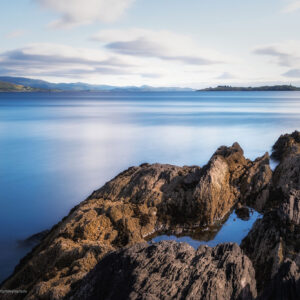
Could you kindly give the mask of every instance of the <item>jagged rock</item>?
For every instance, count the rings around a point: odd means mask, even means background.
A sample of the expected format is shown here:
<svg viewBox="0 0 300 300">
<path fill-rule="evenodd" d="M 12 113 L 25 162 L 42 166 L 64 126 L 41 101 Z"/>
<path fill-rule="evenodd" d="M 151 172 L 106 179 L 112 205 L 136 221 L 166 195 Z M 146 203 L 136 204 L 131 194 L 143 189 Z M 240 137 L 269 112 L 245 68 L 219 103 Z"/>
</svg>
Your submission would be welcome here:
<svg viewBox="0 0 300 300">
<path fill-rule="evenodd" d="M 292 189 L 289 194 L 284 197 L 284 201 L 282 201 L 282 202 L 279 209 L 279 214 L 284 224 L 294 224 L 298 226 L 300 225 L 300 190 L 298 190 Z"/>
<path fill-rule="evenodd" d="M 296 266 L 293 271 L 300 267 L 300 136 L 299 132 L 296 131 L 289 135 L 284 135 L 280 137 L 273 147 L 273 151 L 272 156 L 280 161 L 279 165 L 275 169 L 269 189 L 270 195 L 265 207 L 268 212 L 264 215 L 263 219 L 256 222 L 246 238 L 242 242 L 241 247 L 252 261 L 256 271 L 257 287 L 259 292 L 263 294 L 263 290 L 267 285 L 272 286 L 280 280 L 284 281 L 283 270 L 283 265 L 286 260 L 291 260 L 292 264 Z M 291 297 L 292 298 L 276 298 L 279 299 L 300 299 Z M 270 290 L 267 294 L 262 295 L 271 295 Z M 294 274 L 296 271 L 288 274 Z M 281 283 L 285 286 L 284 282 Z"/>
<path fill-rule="evenodd" d="M 277 272 L 283 260 L 283 245 L 282 236 L 280 228 L 280 221 L 276 213 L 272 212 L 267 214 L 261 219 L 257 220 L 248 234 L 243 240 L 241 244 L 241 247 L 245 253 L 251 260 L 256 272 L 257 288 L 260 293 L 263 288 Z"/>
<path fill-rule="evenodd" d="M 299 131 L 295 131 L 291 134 L 287 134 L 283 135 L 282 134 L 273 146 L 272 150 L 272 158 L 276 160 L 281 161 L 285 156 L 289 155 L 294 152 L 299 152 L 300 137 L 300 133 Z"/>
<path fill-rule="evenodd" d="M 261 157 L 257 158 L 255 161 L 251 162 L 247 170 L 244 174 L 241 180 L 241 191 L 244 204 L 245 203 L 249 206 L 254 207 L 258 211 L 262 212 L 269 197 L 271 181 L 272 177 L 272 171 L 269 164 L 270 158 L 268 153 L 266 153 Z"/>
<path fill-rule="evenodd" d="M 220 221 L 227 215 L 238 201 L 249 198 L 267 189 L 269 177 L 268 158 L 264 157 L 253 162 L 245 158 L 239 145 L 235 143 L 230 147 L 220 147 L 211 158 L 207 165 L 202 168 L 195 166 L 176 167 L 172 165 L 150 164 L 144 164 L 138 167 L 132 167 L 120 174 L 100 189 L 92 193 L 90 197 L 71 210 L 70 214 L 54 227 L 38 246 L 33 249 L 20 263 L 16 268 L 13 275 L 2 284 L 1 288 L 8 289 L 17 289 L 29 290 L 26 299 L 62 299 L 71 290 L 71 286 L 82 279 L 103 257 L 107 253 L 123 247 L 146 241 L 147 237 L 162 230 L 168 230 L 176 227 L 193 228 L 197 226 L 208 226 Z M 246 180 L 247 175 L 252 180 Z"/>
<path fill-rule="evenodd" d="M 111 253 L 105 257 L 87 277 L 79 284 L 68 298 L 74 300 L 78 299 L 85 300 L 96 299 L 100 300 L 143 299 L 199 299 L 207 300 L 216 299 L 256 299 L 256 287 L 253 268 L 250 261 L 242 252 L 238 245 L 229 243 L 212 248 L 205 246 L 200 246 L 197 251 L 187 244 L 172 242 L 161 242 L 153 245 L 139 244 L 127 249 Z"/>
</svg>

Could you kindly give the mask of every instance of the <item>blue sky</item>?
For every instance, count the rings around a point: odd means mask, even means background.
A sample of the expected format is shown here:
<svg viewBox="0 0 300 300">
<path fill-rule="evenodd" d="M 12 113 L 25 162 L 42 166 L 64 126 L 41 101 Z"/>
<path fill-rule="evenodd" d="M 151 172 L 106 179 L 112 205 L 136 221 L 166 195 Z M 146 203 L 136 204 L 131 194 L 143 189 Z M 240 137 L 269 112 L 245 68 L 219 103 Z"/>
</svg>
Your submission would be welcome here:
<svg viewBox="0 0 300 300">
<path fill-rule="evenodd" d="M 300 0 L 254 0 L 250 1 L 190 0 L 18 0 L 17 6 L 15 1 L 2 0 L 0 14 L 0 75 L 21 76 L 44 79 L 55 82 L 69 82 L 80 81 L 97 84 L 130 85 L 177 86 L 188 86 L 196 88 L 221 84 L 250 85 L 289 83 L 300 85 Z"/>
</svg>

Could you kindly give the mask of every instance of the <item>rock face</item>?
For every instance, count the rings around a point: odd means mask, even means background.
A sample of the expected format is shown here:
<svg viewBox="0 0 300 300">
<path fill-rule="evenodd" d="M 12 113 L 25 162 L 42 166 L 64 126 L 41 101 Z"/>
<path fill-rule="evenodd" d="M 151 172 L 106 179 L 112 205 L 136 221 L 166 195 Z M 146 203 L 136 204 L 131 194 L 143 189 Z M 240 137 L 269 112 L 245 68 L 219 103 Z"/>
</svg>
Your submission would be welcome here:
<svg viewBox="0 0 300 300">
<path fill-rule="evenodd" d="M 256 272 L 258 290 L 261 294 L 266 286 L 270 286 L 269 293 L 264 293 L 264 299 L 300 299 L 300 283 L 295 274 L 299 274 L 300 258 L 300 170 L 300 132 L 295 132 L 290 135 L 284 135 L 280 137 L 273 147 L 273 157 L 279 160 L 279 164 L 275 170 L 273 175 L 271 184 L 269 188 L 270 195 L 265 206 L 266 213 L 264 215 L 263 219 L 256 222 L 246 238 L 242 242 L 241 247 L 252 261 Z M 287 285 L 294 292 L 289 297 L 277 298 L 266 295 L 272 295 L 270 289 L 281 286 L 278 281 L 281 281 L 284 292 L 288 296 Z M 288 271 L 286 266 L 291 266 L 291 271 Z M 283 295 L 278 292 L 276 297 Z M 295 279 L 287 279 L 285 279 L 291 277 Z"/>
<path fill-rule="evenodd" d="M 197 251 L 187 244 L 172 242 L 161 242 L 153 245 L 139 244 L 127 249 L 111 253 L 105 257 L 87 277 L 79 284 L 68 298 L 74 300 L 78 299 L 87 300 L 96 299 L 100 300 L 143 299 L 201 299 L 205 300 L 216 299 L 256 299 L 256 283 L 254 277 L 254 270 L 250 261 L 242 252 L 237 244 L 223 244 L 213 248 L 205 246 L 200 246 Z"/>
<path fill-rule="evenodd" d="M 253 162 L 251 162 L 249 167 L 242 177 L 241 184 L 241 192 L 243 196 L 243 202 L 261 212 L 263 211 L 267 201 L 269 197 L 272 175 L 272 171 L 270 168 L 269 162 L 270 158 L 268 152 L 263 156 L 258 158 Z"/>
</svg>

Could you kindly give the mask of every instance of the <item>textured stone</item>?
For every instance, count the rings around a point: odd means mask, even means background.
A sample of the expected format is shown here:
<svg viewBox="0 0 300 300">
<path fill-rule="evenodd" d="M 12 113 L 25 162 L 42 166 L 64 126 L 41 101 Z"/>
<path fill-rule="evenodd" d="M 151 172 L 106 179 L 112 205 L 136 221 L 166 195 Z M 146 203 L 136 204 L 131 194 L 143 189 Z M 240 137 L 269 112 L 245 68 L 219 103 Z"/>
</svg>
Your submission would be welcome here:
<svg viewBox="0 0 300 300">
<path fill-rule="evenodd" d="M 263 295 L 261 299 L 298 299 L 293 291 L 295 286 L 299 284 L 298 276 L 298 272 L 300 265 L 300 134 L 296 130 L 294 133 L 281 136 L 273 147 L 272 157 L 278 159 L 279 163 L 274 172 L 269 188 L 269 197 L 264 208 L 266 212 L 261 220 L 256 221 L 253 227 L 246 238 L 242 242 L 241 247 L 252 261 L 256 272 L 257 286 L 259 293 Z M 270 288 L 266 291 L 263 290 L 268 286 L 273 288 L 277 285 L 278 287 L 282 286 L 282 293 L 278 292 L 276 298 L 272 298 L 275 293 L 271 293 Z M 292 272 L 286 271 L 287 261 L 290 262 Z M 291 285 L 291 293 L 286 292 Z M 280 298 L 280 296 L 286 295 L 287 298 Z"/>
<path fill-rule="evenodd" d="M 205 246 L 200 246 L 197 251 L 187 244 L 172 242 L 161 242 L 153 245 L 139 244 L 127 249 L 115 252 L 106 256 L 96 267 L 75 289 L 69 299 L 75 300 L 80 299 L 84 300 L 99 299 L 107 300 L 134 299 L 201 299 L 205 300 L 218 299 L 254 299 L 256 295 L 256 287 L 253 268 L 250 261 L 242 252 L 237 244 L 225 244 L 212 248 Z"/>
</svg>

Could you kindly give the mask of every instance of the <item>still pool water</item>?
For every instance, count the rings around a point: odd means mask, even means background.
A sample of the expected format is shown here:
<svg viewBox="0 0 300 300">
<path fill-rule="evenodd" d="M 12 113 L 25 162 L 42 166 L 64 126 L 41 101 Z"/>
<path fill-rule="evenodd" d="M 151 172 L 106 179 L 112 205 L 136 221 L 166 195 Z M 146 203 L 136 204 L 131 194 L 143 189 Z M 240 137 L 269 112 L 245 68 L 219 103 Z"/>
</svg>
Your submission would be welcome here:
<svg viewBox="0 0 300 300">
<path fill-rule="evenodd" d="M 261 217 L 259 213 L 253 210 L 250 210 L 249 219 L 246 220 L 239 218 L 235 212 L 232 212 L 224 224 L 210 228 L 200 229 L 196 231 L 184 233 L 180 235 L 165 234 L 159 235 L 151 239 L 151 243 L 154 243 L 166 240 L 174 240 L 178 242 L 185 242 L 189 244 L 196 249 L 201 245 L 207 245 L 213 247 L 221 243 L 234 242 L 240 244 L 243 239 L 248 233 L 257 219 Z"/>
<path fill-rule="evenodd" d="M 202 165 L 206 163 L 217 147 L 238 141 L 245 151 L 246 156 L 253 159 L 269 151 L 279 135 L 300 128 L 300 92 L 171 92 L 123 93 L 83 93 L 0 93 L 0 281 L 10 273 L 19 260 L 28 250 L 17 246 L 16 241 L 48 228 L 57 222 L 68 213 L 70 209 L 125 168 L 145 162 L 152 163 L 156 162 L 183 165 Z"/>
</svg>

